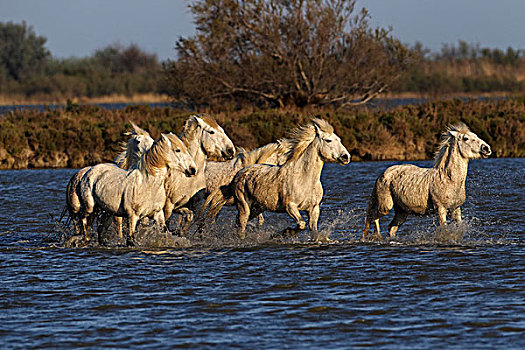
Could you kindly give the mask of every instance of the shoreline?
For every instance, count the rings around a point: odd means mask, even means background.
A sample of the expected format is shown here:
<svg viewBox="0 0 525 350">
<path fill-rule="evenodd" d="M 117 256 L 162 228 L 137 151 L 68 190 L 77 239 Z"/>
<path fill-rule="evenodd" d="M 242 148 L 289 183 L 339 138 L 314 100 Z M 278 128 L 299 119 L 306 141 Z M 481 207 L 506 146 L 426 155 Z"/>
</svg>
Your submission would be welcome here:
<svg viewBox="0 0 525 350">
<path fill-rule="evenodd" d="M 432 159 L 442 133 L 449 125 L 461 122 L 465 123 L 477 134 L 491 145 L 495 158 L 516 158 L 525 157 L 525 105 L 522 98 L 508 99 L 466 100 L 457 99 L 424 102 L 419 104 L 403 105 L 392 108 L 359 108 L 344 110 L 325 108 L 248 109 L 213 112 L 206 110 L 193 111 L 168 107 L 136 106 L 124 109 L 108 109 L 98 106 L 75 106 L 71 108 L 40 111 L 34 109 L 18 110 L 3 114 L 0 120 L 0 169 L 55 168 L 78 168 L 112 160 L 118 152 L 132 121 L 150 132 L 153 138 L 159 137 L 161 132 L 179 133 L 183 124 L 190 115 L 201 112 L 210 112 L 237 146 L 251 149 L 274 141 L 284 136 L 291 130 L 317 115 L 330 121 L 355 161 L 416 161 Z"/>
</svg>

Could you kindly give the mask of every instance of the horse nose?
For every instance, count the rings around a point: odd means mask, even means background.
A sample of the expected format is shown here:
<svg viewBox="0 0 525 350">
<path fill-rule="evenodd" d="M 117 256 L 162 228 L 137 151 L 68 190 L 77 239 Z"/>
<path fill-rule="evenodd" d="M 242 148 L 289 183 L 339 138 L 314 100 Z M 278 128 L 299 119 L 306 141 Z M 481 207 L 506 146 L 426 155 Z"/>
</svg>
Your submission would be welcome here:
<svg viewBox="0 0 525 350">
<path fill-rule="evenodd" d="M 191 167 L 185 171 L 186 176 L 188 177 L 195 176 L 196 174 L 196 169 L 193 167 Z"/>
<path fill-rule="evenodd" d="M 342 164 L 346 164 L 350 162 L 350 155 L 348 153 L 344 153 L 340 155 L 339 159 Z"/>
<path fill-rule="evenodd" d="M 491 154 L 491 151 L 490 146 L 489 146 L 485 144 L 481 146 L 481 153 L 487 156 Z"/>
</svg>

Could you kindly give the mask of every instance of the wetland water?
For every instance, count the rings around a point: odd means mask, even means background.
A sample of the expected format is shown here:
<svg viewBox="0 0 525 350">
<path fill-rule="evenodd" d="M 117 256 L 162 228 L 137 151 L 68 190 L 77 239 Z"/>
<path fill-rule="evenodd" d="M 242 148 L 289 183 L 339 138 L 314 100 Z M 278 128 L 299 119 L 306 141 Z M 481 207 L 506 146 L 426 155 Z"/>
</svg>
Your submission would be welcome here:
<svg viewBox="0 0 525 350">
<path fill-rule="evenodd" d="M 211 229 L 213 238 L 201 240 L 184 248 L 86 248 L 62 249 L 57 239 L 62 228 L 54 222 L 63 210 L 65 187 L 75 169 L 0 171 L 0 344 L 2 348 L 229 348 L 400 348 L 487 348 L 524 349 L 525 342 L 525 159 L 489 159 L 470 162 L 467 184 L 467 201 L 463 207 L 465 224 L 455 242 L 438 244 L 433 240 L 436 218 L 411 218 L 400 228 L 397 240 L 380 243 L 360 243 L 367 199 L 376 177 L 393 162 L 352 163 L 345 167 L 332 164 L 325 167 L 322 177 L 325 195 L 321 209 L 320 230 L 339 242 L 322 245 L 309 243 L 305 234 L 292 241 L 270 241 L 268 235 L 292 223 L 286 215 L 267 215 L 267 223 L 260 229 L 252 227 L 246 243 L 241 243 L 232 238 L 233 211 L 228 209 Z M 382 220 L 384 234 L 392 214 Z M 415 162 L 428 167 L 431 162 Z"/>
</svg>

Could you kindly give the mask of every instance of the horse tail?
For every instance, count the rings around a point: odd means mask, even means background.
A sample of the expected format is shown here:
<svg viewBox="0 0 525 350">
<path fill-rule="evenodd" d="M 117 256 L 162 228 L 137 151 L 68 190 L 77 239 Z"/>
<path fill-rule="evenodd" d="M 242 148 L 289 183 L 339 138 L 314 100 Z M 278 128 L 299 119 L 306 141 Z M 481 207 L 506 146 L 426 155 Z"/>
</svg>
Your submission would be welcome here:
<svg viewBox="0 0 525 350">
<path fill-rule="evenodd" d="M 67 215 L 65 226 L 67 227 L 69 226 L 72 220 L 72 217 L 68 206 L 66 204 L 63 209 L 59 218 L 58 222 L 62 222 L 62 220 L 66 217 L 66 213 Z"/>
<path fill-rule="evenodd" d="M 210 221 L 214 220 L 219 213 L 223 206 L 227 204 L 233 197 L 233 182 L 231 183 L 220 187 L 212 192 L 206 199 L 199 212 L 198 216 L 198 220 L 203 220 Z M 206 209 L 207 209 L 207 213 L 205 214 Z"/>
<path fill-rule="evenodd" d="M 388 170 L 378 177 L 375 183 L 371 194 L 369 198 L 367 211 L 365 221 L 365 227 L 363 235 L 363 239 L 365 238 L 372 222 L 387 214 L 394 207 L 394 202 L 390 188 L 391 184 L 391 177 L 387 174 Z"/>
<path fill-rule="evenodd" d="M 381 178 L 378 178 L 375 183 L 371 194 L 369 198 L 368 203 L 365 220 L 365 225 L 363 234 L 362 238 L 365 239 L 368 233 L 370 228 L 371 222 L 379 218 L 379 205 L 378 190 L 378 186 Z"/>
</svg>

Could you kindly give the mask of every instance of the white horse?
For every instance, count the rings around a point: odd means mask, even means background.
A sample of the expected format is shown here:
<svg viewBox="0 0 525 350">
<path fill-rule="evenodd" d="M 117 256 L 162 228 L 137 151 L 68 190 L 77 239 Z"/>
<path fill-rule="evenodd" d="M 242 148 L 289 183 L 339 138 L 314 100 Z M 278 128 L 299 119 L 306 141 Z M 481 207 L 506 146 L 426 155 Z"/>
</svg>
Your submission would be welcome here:
<svg viewBox="0 0 525 350">
<path fill-rule="evenodd" d="M 124 169 L 129 169 L 137 165 L 141 157 L 146 151 L 150 149 L 154 142 L 149 133 L 130 121 L 132 127 L 132 131 L 124 134 L 131 136 L 125 144 L 121 153 L 115 158 L 114 162 L 120 167 Z M 81 226 L 76 214 L 80 209 L 80 201 L 79 197 L 80 181 L 84 175 L 93 166 L 89 166 L 81 169 L 72 176 L 67 186 L 66 195 L 66 202 L 70 217 L 73 222 L 75 229 L 77 235 L 81 233 Z M 122 217 L 115 217 L 115 221 L 117 225 L 119 236 L 122 237 Z M 106 229 L 110 222 L 106 217 L 101 220 L 106 222 Z M 92 215 L 91 219 L 96 218 Z"/>
<path fill-rule="evenodd" d="M 205 170 L 208 158 L 223 160 L 232 159 L 235 154 L 235 147 L 224 131 L 211 116 L 204 114 L 192 116 L 185 122 L 181 136 L 181 139 L 187 147 L 189 153 L 193 158 L 196 165 L 196 176 L 190 178 L 185 176 L 179 172 L 170 171 L 166 183 L 166 202 L 164 208 L 164 215 L 167 221 L 174 210 L 185 218 L 182 232 L 193 219 L 193 210 L 185 206 L 191 206 L 190 200 L 197 203 L 203 195 L 206 184 Z"/>
<path fill-rule="evenodd" d="M 258 164 L 281 165 L 285 163 L 287 159 L 287 153 L 291 148 L 291 144 L 285 137 L 275 142 L 247 151 L 241 148 L 237 151 L 237 155 L 230 161 L 218 162 L 212 161 L 208 162 L 205 170 L 206 180 L 206 189 L 205 196 L 207 197 L 212 193 L 218 190 L 222 187 L 227 187 L 231 182 L 239 170 L 249 165 Z M 231 206 L 235 205 L 233 195 L 224 205 Z M 258 217 L 260 226 L 265 222 L 261 213 Z M 202 206 L 199 216 L 203 214 L 202 209 L 208 206 L 209 202 L 205 202 Z M 218 215 L 217 212 L 210 215 L 214 217 Z"/>
<path fill-rule="evenodd" d="M 117 155 L 113 162 L 123 169 L 129 169 L 137 165 L 141 157 L 146 151 L 150 149 L 154 142 L 154 140 L 147 131 L 139 127 L 134 123 L 130 121 L 133 131 L 125 134 L 131 136 L 127 143 L 126 143 L 122 152 Z"/>
<path fill-rule="evenodd" d="M 297 225 L 295 231 L 304 230 L 306 225 L 299 211 L 307 211 L 309 219 L 309 227 L 313 234 L 317 232 L 317 227 L 320 211 L 319 207 L 323 194 L 323 190 L 320 177 L 325 162 L 337 162 L 343 165 L 349 163 L 350 155 L 329 123 L 321 119 L 313 118 L 311 122 L 294 130 L 288 140 L 293 144 L 288 154 L 288 160 L 281 166 L 275 166 L 264 164 L 256 164 L 241 169 L 236 175 L 230 185 L 230 190 L 233 194 L 238 211 L 237 220 L 237 227 L 239 238 L 244 239 L 247 222 L 264 211 L 286 212 L 293 218 Z M 211 195 L 210 206 L 211 210 L 227 203 L 228 199 L 225 191 L 218 190 Z"/>
<path fill-rule="evenodd" d="M 88 218 L 97 207 L 115 216 L 127 217 L 129 221 L 129 239 L 128 244 L 134 245 L 134 233 L 137 221 L 144 217 L 152 217 L 157 223 L 164 225 L 165 221 L 163 211 L 166 198 L 165 184 L 168 173 L 168 168 L 175 169 L 189 177 L 195 175 L 195 164 L 184 143 L 173 134 L 162 134 L 161 138 L 155 142 L 151 148 L 143 154 L 136 167 L 126 171 L 113 164 L 101 164 L 94 166 L 85 173 L 80 182 L 80 195 L 81 208 L 77 214 L 81 218 L 85 241 L 90 239 L 87 232 Z"/>
<path fill-rule="evenodd" d="M 464 124 L 459 124 L 454 126 L 450 126 L 444 134 L 432 168 L 422 168 L 412 165 L 398 165 L 390 167 L 377 179 L 369 201 L 363 236 L 365 240 L 370 227 L 370 223 L 374 222 L 376 235 L 382 238 L 380 230 L 379 218 L 385 215 L 394 207 L 395 215 L 389 226 L 389 237 L 395 237 L 398 227 L 403 224 L 409 214 L 424 215 L 437 210 L 440 225 L 446 224 L 447 211 L 451 213 L 453 221 L 461 222 L 461 211 L 460 207 L 466 200 L 465 187 L 469 159 L 487 157 L 492 153 L 489 145 L 475 134 Z"/>
</svg>

